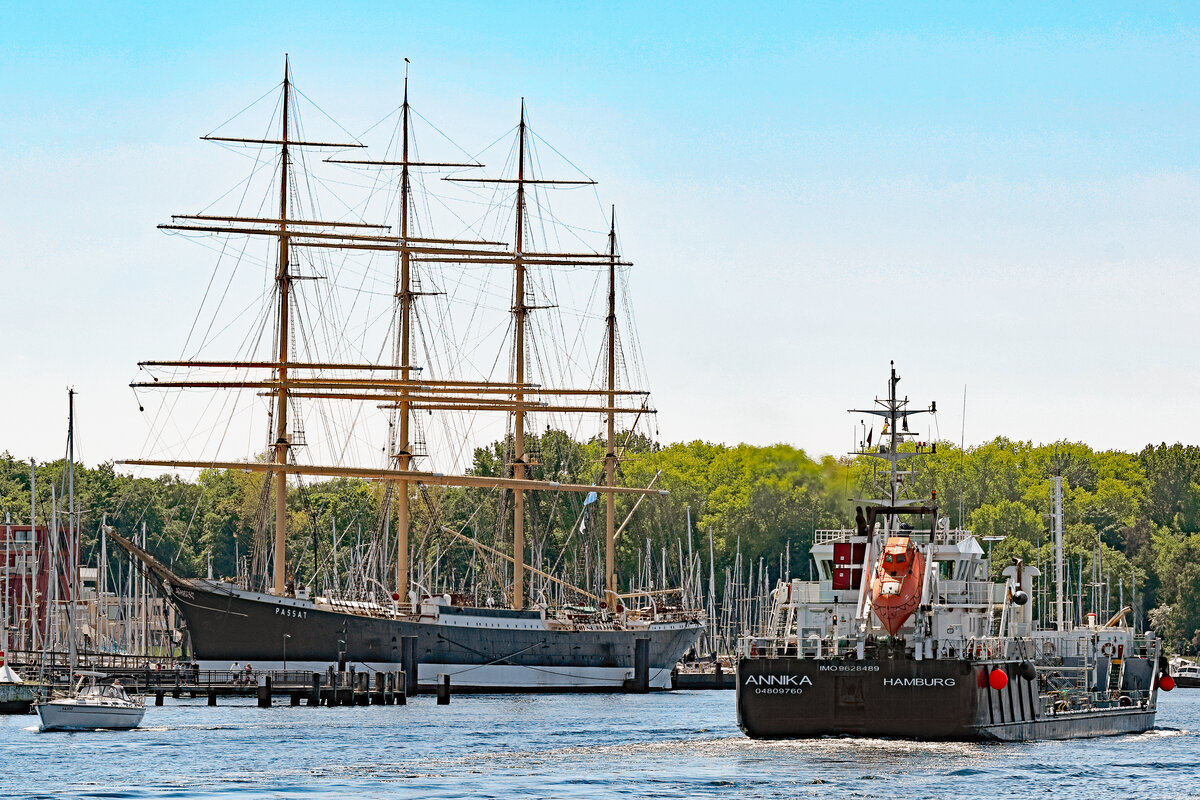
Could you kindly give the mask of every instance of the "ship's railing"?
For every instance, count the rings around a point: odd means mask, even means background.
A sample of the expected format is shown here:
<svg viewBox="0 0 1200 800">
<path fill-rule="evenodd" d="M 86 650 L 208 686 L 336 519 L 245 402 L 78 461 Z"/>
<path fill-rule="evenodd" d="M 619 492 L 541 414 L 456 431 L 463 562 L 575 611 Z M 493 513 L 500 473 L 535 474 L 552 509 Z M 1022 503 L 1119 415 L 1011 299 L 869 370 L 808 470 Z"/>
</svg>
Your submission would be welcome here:
<svg viewBox="0 0 1200 800">
<path fill-rule="evenodd" d="M 1044 709 L 1044 714 L 1048 716 L 1116 708 L 1145 708 L 1150 702 L 1150 692 L 1142 690 L 1086 691 L 1058 690 L 1040 696 Z"/>
<path fill-rule="evenodd" d="M 822 598 L 822 590 L 821 583 L 816 581 L 792 582 L 792 589 L 791 602 L 795 604 L 808 604 L 821 602 Z"/>
<path fill-rule="evenodd" d="M 317 606 L 324 606 L 338 612 L 373 617 L 393 617 L 408 616 L 413 613 L 412 605 L 408 603 L 393 602 L 386 604 L 371 601 L 353 600 L 331 597 L 317 597 L 314 601 Z"/>
<path fill-rule="evenodd" d="M 823 544 L 848 540 L 852 537 L 859 535 L 856 529 L 825 529 L 814 531 L 814 544 Z"/>
<path fill-rule="evenodd" d="M 195 664 L 180 663 L 158 669 L 131 669 L 107 668 L 96 670 L 105 673 L 107 679 L 117 680 L 129 692 L 143 693 L 156 691 L 189 693 L 193 694 L 214 690 L 224 693 L 250 694 L 269 677 L 273 690 L 280 691 L 310 689 L 317 675 L 317 686 L 329 688 L 353 687 L 374 679 L 367 677 L 378 673 L 374 670 L 336 670 L 331 667 L 322 673 L 309 670 L 265 670 L 241 667 L 234 669 L 201 670 Z M 68 671 L 59 671 L 48 677 L 61 688 L 69 685 Z M 395 665 L 398 672 L 401 665 Z"/>
<path fill-rule="evenodd" d="M 823 529 L 814 531 L 814 544 L 820 544 L 845 541 L 860 535 L 856 529 Z M 934 537 L 935 543 L 942 544 L 955 545 L 974 536 L 971 530 L 964 529 L 954 529 L 950 530 L 938 529 Z M 912 535 L 914 539 L 921 541 L 929 541 L 929 528 L 921 529 L 913 529 L 906 532 Z"/>
<path fill-rule="evenodd" d="M 1000 586 L 1003 590 L 1003 584 L 994 584 L 988 581 L 968 581 L 938 580 L 937 585 L 937 603 L 953 606 L 966 605 L 986 605 L 995 600 L 993 586 Z"/>
<path fill-rule="evenodd" d="M 935 536 L 935 543 L 942 544 L 956 545 L 975 536 L 971 530 L 963 529 L 950 529 L 952 530 L 939 529 Z"/>
<path fill-rule="evenodd" d="M 848 644 L 845 636 L 825 635 L 793 636 L 745 636 L 738 642 L 738 654 L 748 658 L 765 657 L 834 658 L 845 655 L 852 649 Z"/>
<path fill-rule="evenodd" d="M 173 663 L 173 658 L 166 651 L 139 655 L 132 654 L 97 652 L 85 650 L 77 653 L 77 668 L 103 670 L 141 670 L 149 666 L 154 669 L 154 665 Z M 51 671 L 62 671 L 70 669 L 70 655 L 67 651 L 10 650 L 7 655 L 7 662 L 25 672 L 42 670 Z"/>
</svg>

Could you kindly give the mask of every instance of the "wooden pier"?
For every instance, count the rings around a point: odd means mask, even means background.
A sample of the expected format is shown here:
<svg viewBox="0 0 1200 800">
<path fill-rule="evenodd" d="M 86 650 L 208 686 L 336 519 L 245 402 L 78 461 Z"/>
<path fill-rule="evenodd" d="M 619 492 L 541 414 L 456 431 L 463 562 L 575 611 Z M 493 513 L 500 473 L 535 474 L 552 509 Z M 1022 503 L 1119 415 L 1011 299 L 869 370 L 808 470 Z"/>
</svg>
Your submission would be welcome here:
<svg viewBox="0 0 1200 800">
<path fill-rule="evenodd" d="M 216 705 L 219 697 L 254 697 L 262 707 L 271 706 L 276 698 L 287 698 L 290 705 L 331 706 L 404 705 L 415 687 L 406 671 L 338 671 L 331 668 L 324 673 L 301 670 L 200 670 L 191 665 L 140 661 L 118 656 L 99 659 L 87 659 L 81 668 L 103 673 L 109 678 L 119 681 L 127 691 L 153 697 L 156 705 L 161 705 L 167 694 L 176 699 L 207 697 L 209 705 Z M 44 668 L 26 668 L 27 675 L 43 671 L 49 686 L 64 689 L 70 686 L 69 667 L 52 656 L 46 660 Z"/>
<path fill-rule="evenodd" d="M 385 672 L 361 672 L 253 671 L 233 673 L 221 670 L 180 672 L 165 670 L 145 670 L 134 672 L 109 672 L 110 676 L 119 679 L 128 691 L 154 696 L 156 705 L 161 705 L 164 696 L 196 698 L 206 697 L 210 706 L 217 705 L 217 699 L 223 697 L 256 697 L 259 707 L 269 707 L 279 698 L 285 698 L 291 706 L 330 706 L 405 705 L 408 695 L 406 676 L 403 671 Z"/>
<path fill-rule="evenodd" d="M 736 671 L 734 667 L 719 662 L 715 663 L 679 666 L 671 673 L 671 689 L 676 690 L 733 690 L 736 686 Z"/>
</svg>

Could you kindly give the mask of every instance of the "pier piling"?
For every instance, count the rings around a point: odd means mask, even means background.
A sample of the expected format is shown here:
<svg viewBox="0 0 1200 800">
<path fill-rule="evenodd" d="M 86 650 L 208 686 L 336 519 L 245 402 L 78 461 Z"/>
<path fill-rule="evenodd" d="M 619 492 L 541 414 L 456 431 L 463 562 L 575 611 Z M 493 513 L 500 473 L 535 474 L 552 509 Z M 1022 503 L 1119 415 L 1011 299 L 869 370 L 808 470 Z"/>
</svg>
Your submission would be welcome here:
<svg viewBox="0 0 1200 800">
<path fill-rule="evenodd" d="M 437 692 L 437 705 L 448 705 L 450 702 L 450 675 L 446 673 L 442 673 L 438 675 Z"/>
<path fill-rule="evenodd" d="M 646 638 L 636 638 L 635 642 L 634 655 L 634 693 L 649 693 L 649 650 L 650 640 Z"/>
<path fill-rule="evenodd" d="M 164 702 L 164 694 L 165 694 L 163 690 L 159 690 L 155 692 L 155 706 L 163 706 Z"/>
<path fill-rule="evenodd" d="M 272 705 L 271 684 L 271 676 L 263 676 L 258 686 L 258 707 L 263 708 L 268 708 Z"/>
<path fill-rule="evenodd" d="M 375 673 L 375 690 L 370 700 L 371 704 L 376 705 L 382 705 L 386 702 L 385 683 L 385 674 L 381 672 Z"/>
<path fill-rule="evenodd" d="M 417 667 L 417 636 L 412 636 L 400 636 L 401 664 L 403 673 L 406 677 L 405 694 L 412 694 L 416 692 L 418 676 Z"/>
<path fill-rule="evenodd" d="M 395 703 L 401 705 L 406 705 L 407 701 L 407 679 L 405 670 L 394 674 Z"/>
<path fill-rule="evenodd" d="M 207 705 L 214 708 L 217 704 L 217 695 L 216 690 L 209 688 L 207 695 Z"/>
</svg>

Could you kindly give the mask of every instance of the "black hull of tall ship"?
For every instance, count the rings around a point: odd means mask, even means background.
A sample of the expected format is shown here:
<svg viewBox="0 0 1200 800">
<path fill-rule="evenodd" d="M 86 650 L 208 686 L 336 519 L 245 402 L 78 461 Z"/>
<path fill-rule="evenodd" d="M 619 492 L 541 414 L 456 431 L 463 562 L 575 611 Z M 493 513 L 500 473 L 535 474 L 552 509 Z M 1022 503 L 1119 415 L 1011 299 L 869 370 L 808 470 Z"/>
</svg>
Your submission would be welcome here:
<svg viewBox="0 0 1200 800">
<path fill-rule="evenodd" d="M 406 660 L 404 637 L 414 637 L 412 661 L 420 688 L 432 689 L 442 674 L 449 675 L 455 691 L 616 691 L 638 688 L 637 639 L 646 639 L 644 678 L 651 688 L 670 688 L 670 673 L 682 656 L 695 644 L 701 627 L 695 622 L 654 623 L 630 629 L 582 629 L 547 625 L 538 611 L 438 606 L 433 614 L 419 620 L 330 610 L 307 601 L 218 588 L 200 581 L 172 587 L 171 598 L 185 619 L 194 655 L 202 667 L 224 669 L 235 662 L 260 668 L 324 670 L 332 665 L 385 670 L 403 668 Z"/>
<path fill-rule="evenodd" d="M 115 533 L 111 539 L 138 559 L 149 576 L 183 616 L 194 659 L 205 669 L 227 669 L 232 666 L 324 672 L 328 669 L 405 670 L 418 689 L 433 690 L 443 674 L 449 676 L 455 691 L 497 692 L 558 691 L 629 691 L 670 688 L 672 671 L 684 654 L 696 644 L 703 625 L 692 619 L 627 624 L 576 625 L 543 619 L 541 612 L 428 604 L 420 617 L 391 614 L 389 610 L 346 603 L 341 611 L 328 603 L 242 591 L 224 583 L 182 579 L 139 547 Z"/>
<path fill-rule="evenodd" d="M 789 658 L 747 658 L 738 662 L 737 707 L 739 726 L 753 738 L 809 738 L 825 736 L 881 737 L 927 740 L 985 740 L 1008 741 L 1081 738 L 1142 732 L 1153 728 L 1156 711 L 1153 692 L 1148 704 L 1053 712 L 1044 707 L 1038 697 L 1037 682 L 1021 676 L 1018 662 L 981 663 L 963 660 L 914 660 L 905 658 L 866 660 L 820 660 Z M 1002 690 L 991 689 L 988 679 L 991 669 L 1003 669 L 1010 680 Z"/>
</svg>

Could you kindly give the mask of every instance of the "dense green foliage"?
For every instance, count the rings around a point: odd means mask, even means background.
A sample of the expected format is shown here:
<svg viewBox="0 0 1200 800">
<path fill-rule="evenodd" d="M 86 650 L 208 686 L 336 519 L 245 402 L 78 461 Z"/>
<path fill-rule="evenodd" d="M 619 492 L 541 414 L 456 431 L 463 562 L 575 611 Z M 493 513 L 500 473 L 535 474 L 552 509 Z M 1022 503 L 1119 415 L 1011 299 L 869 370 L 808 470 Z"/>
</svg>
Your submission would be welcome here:
<svg viewBox="0 0 1200 800">
<path fill-rule="evenodd" d="M 1128 603 L 1136 581 L 1137 611 L 1180 650 L 1200 649 L 1200 447 L 1162 444 L 1134 453 L 1094 450 L 1078 442 L 1038 445 L 1001 438 L 963 451 L 945 442 L 922 461 L 907 493 L 936 499 L 941 511 L 983 536 L 1005 537 L 994 542 L 993 569 L 997 572 L 1014 557 L 1045 565 L 1052 557 L 1049 526 L 1053 474 L 1063 475 L 1067 557 L 1072 573 L 1101 578 Z M 671 581 L 679 581 L 679 563 L 694 549 L 707 575 L 710 536 L 718 581 L 740 552 L 744 565 L 763 561 L 771 578 L 777 577 L 781 552 L 790 551 L 791 573 L 806 577 L 806 553 L 815 529 L 853 525 L 854 497 L 875 497 L 875 459 L 816 459 L 791 446 L 728 446 L 697 441 L 663 446 L 633 436 L 625 445 L 619 483 L 664 488 L 670 494 L 645 500 L 619 538 L 618 569 L 622 576 L 658 574 L 666 565 Z M 236 554 L 247 558 L 245 572 L 264 569 L 270 535 L 269 488 L 261 474 L 208 470 L 189 482 L 174 476 L 135 478 L 106 465 L 75 469 L 85 561 L 94 561 L 101 519 L 126 534 L 146 525 L 150 550 L 183 574 L 234 575 Z M 464 531 L 502 550 L 509 546 L 504 521 L 511 518 L 511 495 L 493 490 L 413 487 L 411 543 L 419 578 L 440 569 L 443 583 L 485 582 L 498 594 L 503 563 L 484 571 L 471 547 L 447 531 Z M 362 480 L 308 481 L 301 492 L 290 492 L 288 556 L 293 573 L 311 582 L 315 564 L 327 581 L 334 528 L 346 554 L 352 542 L 377 540 L 396 524 L 380 511 L 388 505 L 388 488 Z M 585 509 L 583 493 L 538 492 L 527 499 L 528 562 L 587 587 L 595 587 L 605 503 L 603 497 Z M 576 442 L 562 432 L 549 431 L 526 442 L 536 461 L 529 478 L 592 485 L 603 480 L 603 442 Z M 5 454 L 0 457 L 0 510 L 16 523 L 29 521 L 30 465 Z M 62 461 L 37 466 L 38 522 L 50 518 L 53 492 L 59 498 L 67 485 L 66 465 Z M 506 460 L 504 442 L 475 452 L 474 474 L 503 475 Z M 616 500 L 615 522 L 622 524 L 637 500 L 624 494 Z M 386 578 L 390 565 L 380 562 L 375 573 Z"/>
</svg>

